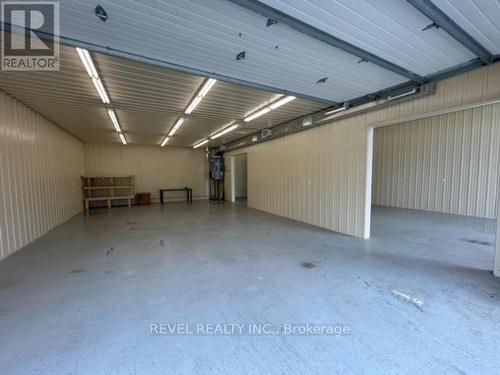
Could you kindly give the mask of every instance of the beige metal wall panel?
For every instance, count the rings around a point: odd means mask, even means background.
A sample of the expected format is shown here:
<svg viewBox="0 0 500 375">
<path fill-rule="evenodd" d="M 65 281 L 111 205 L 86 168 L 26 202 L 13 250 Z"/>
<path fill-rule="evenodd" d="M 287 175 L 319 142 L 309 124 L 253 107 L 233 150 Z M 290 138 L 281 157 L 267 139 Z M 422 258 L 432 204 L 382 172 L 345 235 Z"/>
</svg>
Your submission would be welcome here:
<svg viewBox="0 0 500 375">
<path fill-rule="evenodd" d="M 496 277 L 500 277 L 500 218 L 498 219 L 497 220 L 497 232 L 495 252 L 494 267 L 494 274 Z M 500 212 L 500 199 L 498 199 L 497 206 L 497 212 Z M 497 189 L 499 189 L 500 191 L 500 174 L 499 177 L 497 185 Z"/>
<path fill-rule="evenodd" d="M 231 165 L 230 160 L 232 155 L 246 152 L 248 163 L 248 206 L 254 208 L 335 231 L 359 237 L 363 236 L 363 215 L 365 158 L 365 123 L 356 119 L 343 121 L 340 125 L 322 127 L 280 138 L 273 141 L 260 144 L 230 153 L 226 156 L 225 163 L 228 174 L 226 178 L 226 193 L 230 192 Z"/>
<path fill-rule="evenodd" d="M 208 172 L 205 151 L 199 149 L 168 147 L 130 145 L 126 146 L 107 144 L 85 144 L 85 162 L 87 175 L 135 175 L 135 192 L 150 192 L 153 202 L 159 202 L 159 188 L 176 188 L 188 186 L 193 189 L 193 199 L 204 199 L 208 197 L 207 184 Z M 172 193 L 165 198 L 186 199 L 184 194 Z"/>
<path fill-rule="evenodd" d="M 352 117 L 340 118 L 326 125 L 252 146 L 225 153 L 226 178 L 225 183 L 226 199 L 231 200 L 231 186 L 230 181 L 231 169 L 230 156 L 247 152 L 248 156 L 248 206 L 357 237 L 366 237 L 369 233 L 369 220 L 365 220 L 365 216 L 370 214 L 367 190 L 370 183 L 366 180 L 367 172 L 367 135 L 370 128 L 388 125 L 448 112 L 454 112 L 463 107 L 478 107 L 493 101 L 500 102 L 500 64 L 496 64 L 438 83 L 436 94 L 378 109 Z M 486 193 L 491 197 L 493 193 L 491 189 Z M 493 165 L 487 167 L 493 169 Z"/>
<path fill-rule="evenodd" d="M 381 128 L 375 129 L 373 179 L 373 203 L 378 205 L 425 210 L 464 215 L 491 218 L 496 218 L 497 185 L 500 147 L 500 104 L 495 104 Z"/>
<path fill-rule="evenodd" d="M 80 176 L 84 170 L 83 143 L 4 92 L 0 91 L 0 259 L 6 257 L 81 211 Z"/>
</svg>

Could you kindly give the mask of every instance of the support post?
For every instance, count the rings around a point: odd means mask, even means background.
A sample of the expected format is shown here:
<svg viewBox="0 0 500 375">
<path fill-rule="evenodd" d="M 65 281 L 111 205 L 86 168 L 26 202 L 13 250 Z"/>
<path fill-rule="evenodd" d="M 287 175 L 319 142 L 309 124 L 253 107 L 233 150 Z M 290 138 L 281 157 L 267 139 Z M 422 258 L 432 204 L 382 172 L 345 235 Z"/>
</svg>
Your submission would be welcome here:
<svg viewBox="0 0 500 375">
<path fill-rule="evenodd" d="M 364 213 L 363 234 L 363 239 L 369 239 L 371 234 L 371 216 L 372 194 L 372 180 L 373 158 L 373 151 L 374 131 L 374 127 L 367 128 L 366 141 L 365 181 Z"/>
<path fill-rule="evenodd" d="M 500 218 L 498 218 L 497 220 L 497 224 L 496 245 L 495 256 L 494 267 L 494 274 L 495 276 L 500 278 Z"/>
</svg>

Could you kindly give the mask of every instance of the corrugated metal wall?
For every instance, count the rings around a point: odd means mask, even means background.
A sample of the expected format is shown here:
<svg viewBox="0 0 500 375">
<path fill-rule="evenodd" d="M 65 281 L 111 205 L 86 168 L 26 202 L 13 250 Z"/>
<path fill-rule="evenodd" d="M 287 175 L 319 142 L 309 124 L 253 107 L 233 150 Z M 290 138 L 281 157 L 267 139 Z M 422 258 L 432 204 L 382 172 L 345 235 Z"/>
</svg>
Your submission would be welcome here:
<svg viewBox="0 0 500 375">
<path fill-rule="evenodd" d="M 299 133 L 236 151 L 234 153 L 247 152 L 248 168 L 248 206 L 321 227 L 355 236 L 362 237 L 363 232 L 363 208 L 365 164 L 364 160 L 366 136 L 364 122 L 360 122 L 356 117 L 331 126 L 326 126 Z M 230 191 L 229 187 L 231 170 L 226 180 L 226 192 Z M 226 170 L 231 164 L 229 153 L 225 159 Z"/>
<path fill-rule="evenodd" d="M 126 146 L 107 144 L 85 144 L 85 162 L 87 175 L 135 175 L 136 192 L 151 192 L 153 201 L 159 202 L 159 188 L 176 188 L 188 186 L 193 189 L 193 198 L 208 198 L 207 183 L 208 174 L 205 150 L 194 150 L 190 148 L 184 148 L 131 145 Z M 183 194 L 170 193 L 167 197 L 177 197 L 185 199 Z"/>
<path fill-rule="evenodd" d="M 500 104 L 496 104 L 477 108 L 376 129 L 374 143 L 373 190 L 373 203 L 378 205 L 435 211 L 456 214 L 492 218 L 496 218 L 497 186 L 499 167 L 500 137 Z"/>
<path fill-rule="evenodd" d="M 6 257 L 79 212 L 82 208 L 79 176 L 84 170 L 83 143 L 5 93 L 0 90 L 0 258 Z"/>
<path fill-rule="evenodd" d="M 248 156 L 248 206 L 350 235 L 361 237 L 368 234 L 368 221 L 364 222 L 366 202 L 366 162 L 367 128 L 407 121 L 416 118 L 448 111 L 455 111 L 462 106 L 476 106 L 487 101 L 500 99 L 500 64 L 495 64 L 439 83 L 435 95 L 428 96 L 379 109 L 353 117 L 340 119 L 327 125 L 230 152 L 225 155 L 225 164 L 228 175 L 225 181 L 226 198 L 230 200 L 230 156 L 246 152 Z"/>
</svg>

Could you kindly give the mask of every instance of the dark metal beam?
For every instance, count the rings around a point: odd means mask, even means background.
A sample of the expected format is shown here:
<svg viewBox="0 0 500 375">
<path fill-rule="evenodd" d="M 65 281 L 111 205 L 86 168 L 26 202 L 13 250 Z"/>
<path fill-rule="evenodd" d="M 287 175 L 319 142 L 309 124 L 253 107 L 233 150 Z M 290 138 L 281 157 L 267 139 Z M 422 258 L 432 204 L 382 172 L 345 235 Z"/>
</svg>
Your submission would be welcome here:
<svg viewBox="0 0 500 375">
<path fill-rule="evenodd" d="M 371 102 L 376 103 L 377 100 L 384 99 L 390 96 L 402 94 L 416 88 L 418 93 L 404 98 L 402 100 L 411 100 L 423 95 L 429 95 L 434 93 L 435 82 L 446 79 L 466 73 L 484 66 L 484 62 L 478 58 L 432 74 L 425 77 L 429 83 L 425 85 L 420 85 L 410 81 L 373 93 L 349 100 L 343 103 L 351 108 L 367 105 Z M 309 115 L 314 117 L 312 126 L 304 127 L 299 121 L 302 117 L 270 128 L 274 132 L 271 137 L 264 139 L 260 139 L 260 132 L 254 133 L 231 141 L 224 144 L 226 150 L 230 150 L 251 145 L 283 136 L 299 131 L 308 129 L 328 123 L 328 122 L 318 124 L 315 122 L 324 118 L 324 112 L 333 109 L 328 108 Z M 492 62 L 500 62 L 500 55 L 495 55 Z M 259 139 L 255 142 L 251 140 L 255 135 Z M 334 106 L 337 107 L 341 106 L 342 104 Z"/>
<path fill-rule="evenodd" d="M 419 75 L 371 53 L 334 36 L 276 9 L 265 4 L 257 0 L 229 0 L 229 1 L 261 15 L 265 17 L 287 25 L 292 28 L 300 32 L 346 52 L 398 74 L 418 83 L 425 83 L 425 78 Z"/>
<path fill-rule="evenodd" d="M 457 24 L 440 9 L 429 0 L 406 0 L 412 5 L 431 20 L 436 25 L 440 27 L 461 44 L 470 50 L 486 64 L 493 62 L 494 58 L 492 54 Z"/>
<path fill-rule="evenodd" d="M 484 66 L 484 62 L 479 58 L 474 59 L 447 69 L 442 70 L 432 74 L 425 76 L 430 82 L 434 82 L 442 80 L 466 73 L 473 70 Z"/>
<path fill-rule="evenodd" d="M 243 147 L 245 147 L 268 141 L 298 132 L 307 130 L 316 127 L 330 124 L 333 120 L 326 121 L 325 113 L 332 108 L 328 108 L 303 116 L 288 121 L 271 127 L 271 135 L 267 137 L 262 137 L 261 131 L 233 140 L 224 144 L 224 151 L 228 151 Z M 435 92 L 435 84 L 430 83 L 420 86 L 417 92 L 411 96 L 401 98 L 393 102 L 382 99 L 381 101 L 370 103 L 360 103 L 354 108 L 349 111 L 339 113 L 339 117 L 343 118 L 355 116 L 396 103 L 401 103 L 402 101 L 413 100 L 424 96 L 431 95 Z M 393 87 L 394 93 L 400 93 L 410 90 L 415 83 L 408 83 L 406 87 L 400 85 Z M 303 119 L 307 117 L 312 120 L 312 124 L 304 127 Z M 220 146 L 211 148 L 214 153 L 220 150 Z"/>
</svg>

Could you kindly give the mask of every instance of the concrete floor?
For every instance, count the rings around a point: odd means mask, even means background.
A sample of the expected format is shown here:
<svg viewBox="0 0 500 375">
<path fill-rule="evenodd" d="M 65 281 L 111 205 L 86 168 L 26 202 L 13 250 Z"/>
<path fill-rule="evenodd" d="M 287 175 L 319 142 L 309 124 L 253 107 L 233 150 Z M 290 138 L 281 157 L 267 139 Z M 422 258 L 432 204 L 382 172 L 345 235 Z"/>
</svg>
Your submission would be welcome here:
<svg viewBox="0 0 500 375">
<path fill-rule="evenodd" d="M 490 271 L 493 255 L 494 225 L 492 221 L 396 209 L 374 208 L 372 240 L 365 241 L 340 235 L 237 205 L 195 202 L 191 207 L 184 203 L 97 211 L 90 218 L 76 217 L 0 263 L 0 374 L 275 374 L 500 373 L 500 280 L 493 277 Z M 286 323 L 340 324 L 350 327 L 349 335 L 151 335 L 151 323 Z M 423 310 L 393 295 L 393 289 L 423 301 Z"/>
</svg>

